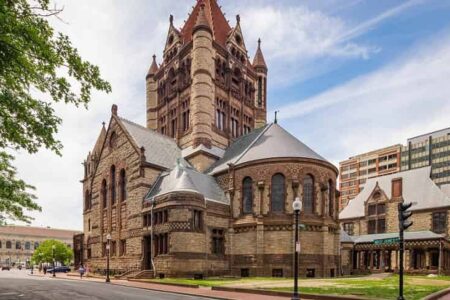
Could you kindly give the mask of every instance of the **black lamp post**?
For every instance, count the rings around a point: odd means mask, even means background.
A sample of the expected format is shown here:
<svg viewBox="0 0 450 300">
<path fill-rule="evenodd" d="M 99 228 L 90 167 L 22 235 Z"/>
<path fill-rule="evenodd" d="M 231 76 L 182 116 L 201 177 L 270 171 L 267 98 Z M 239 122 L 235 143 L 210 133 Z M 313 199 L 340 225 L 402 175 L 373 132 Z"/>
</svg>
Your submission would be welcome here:
<svg viewBox="0 0 450 300">
<path fill-rule="evenodd" d="M 53 275 L 51 276 L 56 277 L 55 268 L 55 256 L 54 251 L 56 247 L 55 245 L 52 245 L 52 252 L 53 268 Z"/>
<path fill-rule="evenodd" d="M 302 203 L 299 197 L 296 197 L 294 202 L 293 203 L 293 208 L 295 215 L 295 243 L 294 264 L 294 292 L 292 298 L 292 300 L 300 300 L 300 296 L 298 290 L 298 273 L 299 263 L 298 261 L 300 249 L 300 245 L 298 233 L 299 221 L 299 214 L 302 208 Z"/>
<path fill-rule="evenodd" d="M 110 281 L 109 273 L 110 273 L 109 267 L 110 249 L 111 234 L 108 233 L 106 237 L 107 241 L 106 249 L 107 251 L 107 268 L 106 273 L 107 271 L 106 278 L 106 283 L 109 283 Z"/>
</svg>

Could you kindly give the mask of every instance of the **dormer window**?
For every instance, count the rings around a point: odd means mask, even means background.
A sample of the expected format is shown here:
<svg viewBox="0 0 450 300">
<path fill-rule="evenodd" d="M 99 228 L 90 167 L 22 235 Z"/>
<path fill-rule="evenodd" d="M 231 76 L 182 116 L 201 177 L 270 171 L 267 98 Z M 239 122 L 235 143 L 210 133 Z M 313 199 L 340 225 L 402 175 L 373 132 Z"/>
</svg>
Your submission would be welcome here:
<svg viewBox="0 0 450 300">
<path fill-rule="evenodd" d="M 237 43 L 240 47 L 242 43 L 242 39 L 240 35 L 236 35 L 235 38 L 236 43 Z"/>
</svg>

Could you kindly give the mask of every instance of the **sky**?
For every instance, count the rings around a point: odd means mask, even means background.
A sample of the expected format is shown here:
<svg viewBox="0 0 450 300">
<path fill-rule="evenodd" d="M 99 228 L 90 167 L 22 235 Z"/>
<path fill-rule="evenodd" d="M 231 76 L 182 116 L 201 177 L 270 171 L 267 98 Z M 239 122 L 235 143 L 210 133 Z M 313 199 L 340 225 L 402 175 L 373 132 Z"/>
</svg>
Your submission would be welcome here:
<svg viewBox="0 0 450 300">
<path fill-rule="evenodd" d="M 450 0 L 413 0 L 409 1 L 387 0 L 325 0 L 319 1 L 279 0 L 218 0 L 232 27 L 236 24 L 236 14 L 240 14 L 245 43 L 251 60 L 256 50 L 258 37 L 262 39 L 262 48 L 269 70 L 268 85 L 268 119 L 272 122 L 275 109 L 279 111 L 279 123 L 297 137 L 335 165 L 353 155 L 393 144 L 405 144 L 407 138 L 450 126 Z M 82 193 L 83 161 L 94 145 L 103 123 L 109 121 L 112 103 L 118 105 L 119 115 L 141 124 L 145 125 L 145 77 L 154 53 L 160 63 L 169 25 L 169 15 L 173 13 L 175 26 L 181 27 L 196 0 L 137 0 L 131 1 L 109 0 L 53 0 L 55 6 L 65 8 L 59 17 L 50 20 L 55 29 L 68 35 L 83 58 L 99 66 L 103 77 L 112 84 L 112 94 L 94 92 L 88 109 L 65 105 L 55 105 L 55 111 L 63 120 L 58 136 L 64 146 L 62 157 L 45 150 L 33 155 L 22 152 L 16 153 L 16 164 L 20 177 L 36 187 L 37 202 L 42 206 L 42 212 L 31 212 L 34 219 L 31 225 L 82 230 Z"/>
</svg>

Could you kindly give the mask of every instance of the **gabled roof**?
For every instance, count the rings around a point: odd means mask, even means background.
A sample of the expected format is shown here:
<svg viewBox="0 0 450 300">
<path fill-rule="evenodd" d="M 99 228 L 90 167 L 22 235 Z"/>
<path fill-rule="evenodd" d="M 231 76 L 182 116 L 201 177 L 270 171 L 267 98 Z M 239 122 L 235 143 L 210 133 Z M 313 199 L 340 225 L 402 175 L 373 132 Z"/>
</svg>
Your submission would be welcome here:
<svg viewBox="0 0 450 300">
<path fill-rule="evenodd" d="M 193 9 L 192 13 L 190 14 L 188 19 L 181 30 L 181 34 L 185 43 L 192 41 L 192 33 L 197 21 L 198 16 L 201 8 L 200 7 L 203 2 L 205 6 L 205 15 L 209 25 L 213 33 L 213 39 L 218 43 L 223 46 L 225 46 L 228 35 L 231 30 L 231 28 L 216 0 L 199 0 Z"/>
<path fill-rule="evenodd" d="M 272 123 L 255 130 L 233 142 L 225 152 L 223 158 L 216 162 L 208 171 L 209 174 L 214 174 L 226 170 L 229 163 L 236 165 L 261 159 L 280 158 L 305 158 L 319 160 L 327 162 L 324 158 L 315 152 L 292 135 L 276 123 Z"/>
<path fill-rule="evenodd" d="M 93 155 L 94 153 L 98 156 L 99 156 L 104 142 L 106 137 L 106 130 L 104 124 L 104 122 L 100 133 L 98 137 L 92 152 Z"/>
<path fill-rule="evenodd" d="M 205 199 L 222 203 L 229 204 L 229 201 L 226 197 L 223 191 L 212 176 L 199 172 L 190 166 L 183 160 L 179 160 L 175 168 L 170 171 L 162 173 L 145 198 L 145 200 L 151 200 L 156 197 L 174 192 L 180 192 L 185 191 L 197 193 L 203 196 Z"/>
<path fill-rule="evenodd" d="M 144 147 L 146 160 L 148 163 L 169 169 L 175 166 L 177 159 L 181 157 L 181 151 L 174 140 L 155 131 L 144 127 L 123 118 L 118 117 L 122 124 L 133 139 L 139 148 Z"/>
<path fill-rule="evenodd" d="M 430 178 L 431 167 L 424 167 L 384 176 L 371 178 L 366 181 L 363 191 L 358 194 L 354 199 L 350 200 L 349 204 L 343 209 L 339 215 L 339 219 L 344 219 L 364 217 L 365 213 L 365 202 L 367 201 L 377 185 L 389 197 L 391 197 L 392 179 L 397 178 L 402 178 L 402 191 L 404 202 L 418 202 L 410 208 L 412 211 L 432 208 L 446 207 L 450 207 L 450 199 Z"/>
</svg>

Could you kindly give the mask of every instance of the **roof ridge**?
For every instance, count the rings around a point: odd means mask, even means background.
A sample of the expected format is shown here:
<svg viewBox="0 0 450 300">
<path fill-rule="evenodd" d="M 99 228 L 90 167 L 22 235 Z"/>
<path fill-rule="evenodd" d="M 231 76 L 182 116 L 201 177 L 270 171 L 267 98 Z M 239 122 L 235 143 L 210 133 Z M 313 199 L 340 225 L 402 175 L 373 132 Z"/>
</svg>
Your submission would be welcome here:
<svg viewBox="0 0 450 300">
<path fill-rule="evenodd" d="M 122 117 L 117 117 L 123 121 L 130 123 L 132 125 L 136 126 L 149 132 L 158 136 L 166 139 L 171 141 L 171 142 L 175 143 L 175 141 L 171 138 L 158 132 L 155 130 L 148 128 L 137 123 Z"/>
<path fill-rule="evenodd" d="M 249 150 L 262 135 L 275 123 L 271 123 L 266 125 L 266 129 L 265 127 L 259 134 L 249 145 L 238 157 L 235 161 L 234 164 L 238 163 L 238 162 Z"/>
</svg>

